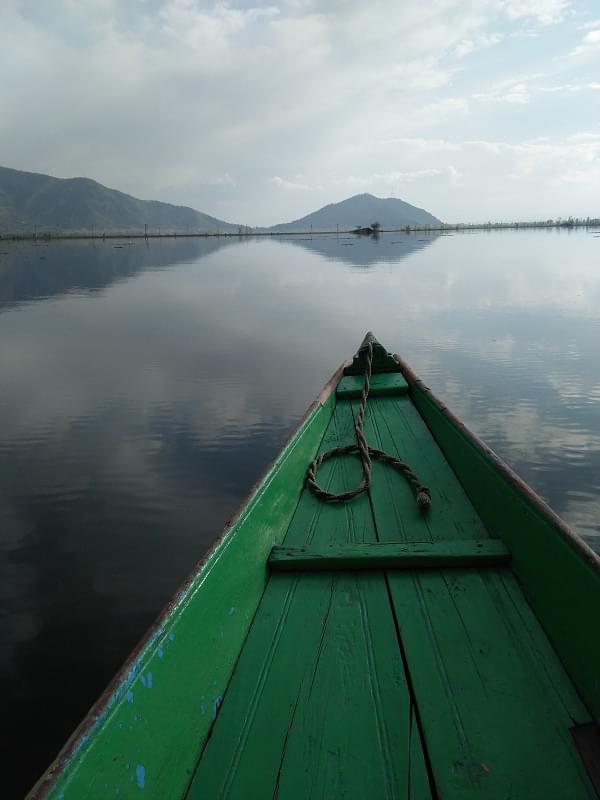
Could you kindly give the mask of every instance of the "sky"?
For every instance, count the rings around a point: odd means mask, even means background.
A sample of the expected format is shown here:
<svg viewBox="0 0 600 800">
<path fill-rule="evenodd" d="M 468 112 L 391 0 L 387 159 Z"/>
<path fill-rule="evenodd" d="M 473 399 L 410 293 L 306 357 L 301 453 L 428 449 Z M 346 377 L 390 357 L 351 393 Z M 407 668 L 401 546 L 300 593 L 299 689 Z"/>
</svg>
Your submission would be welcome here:
<svg viewBox="0 0 600 800">
<path fill-rule="evenodd" d="M 298 218 L 326 204 L 362 192 L 401 198 L 449 222 L 600 216 L 600 3 L 596 0 L 252 0 L 52 0 L 0 0 L 0 165 L 63 177 L 85 176 L 135 196 L 191 206 L 236 224 L 269 225 Z"/>
</svg>

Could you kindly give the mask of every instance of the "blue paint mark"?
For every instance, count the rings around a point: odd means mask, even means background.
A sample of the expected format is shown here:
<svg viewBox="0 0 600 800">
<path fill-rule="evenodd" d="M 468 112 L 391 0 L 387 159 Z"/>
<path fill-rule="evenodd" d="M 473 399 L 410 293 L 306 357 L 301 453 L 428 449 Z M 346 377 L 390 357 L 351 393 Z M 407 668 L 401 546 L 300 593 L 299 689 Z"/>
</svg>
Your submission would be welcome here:
<svg viewBox="0 0 600 800">
<path fill-rule="evenodd" d="M 84 748 L 86 744 L 89 739 L 89 734 L 85 734 L 79 741 L 73 751 L 71 758 L 73 758 Z"/>
<path fill-rule="evenodd" d="M 58 798 L 58 800 L 64 800 L 64 792 L 61 792 L 61 793 Z"/>
<path fill-rule="evenodd" d="M 235 611 L 235 607 L 231 607 L 229 611 L 229 616 L 233 615 Z"/>
<path fill-rule="evenodd" d="M 152 672 L 148 672 L 146 680 L 147 680 L 147 688 L 149 688 L 149 689 L 153 688 L 153 677 Z"/>
<path fill-rule="evenodd" d="M 222 701 L 222 697 L 220 694 L 215 700 L 213 704 L 212 717 L 213 722 L 216 719 L 217 713 Z"/>
<path fill-rule="evenodd" d="M 171 631 L 168 635 L 169 640 L 174 641 L 175 639 L 175 634 Z"/>
<path fill-rule="evenodd" d="M 134 699 L 134 695 L 133 691 L 129 690 L 128 690 L 126 694 L 126 699 L 129 704 L 133 703 Z"/>
<path fill-rule="evenodd" d="M 130 769 L 130 765 L 128 761 L 125 765 L 125 767 L 128 771 Z"/>
<path fill-rule="evenodd" d="M 159 658 L 163 658 L 164 653 L 162 645 L 160 646 L 159 646 L 157 651 Z"/>
<path fill-rule="evenodd" d="M 145 772 L 145 768 L 142 764 L 138 764 L 135 771 L 136 775 L 136 781 L 138 788 L 143 789 L 145 788 L 145 781 L 146 777 Z"/>
<path fill-rule="evenodd" d="M 146 677 L 143 675 L 142 674 L 140 679 L 143 686 L 146 687 Z"/>
<path fill-rule="evenodd" d="M 205 707 L 204 703 L 201 703 L 200 706 L 200 711 L 203 716 L 205 715 Z"/>
</svg>

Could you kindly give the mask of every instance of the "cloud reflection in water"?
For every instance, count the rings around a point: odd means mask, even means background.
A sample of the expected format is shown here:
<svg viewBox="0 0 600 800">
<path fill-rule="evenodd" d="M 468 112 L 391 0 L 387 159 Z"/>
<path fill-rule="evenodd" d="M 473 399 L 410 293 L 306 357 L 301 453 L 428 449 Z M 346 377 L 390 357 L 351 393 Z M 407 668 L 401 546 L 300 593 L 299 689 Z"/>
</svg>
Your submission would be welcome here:
<svg viewBox="0 0 600 800">
<path fill-rule="evenodd" d="M 35 721 L 38 731 L 33 771 L 41 771 L 167 598 L 202 553 L 338 363 L 354 351 L 367 328 L 408 359 L 434 390 L 571 524 L 591 542 L 600 542 L 600 278 L 597 271 L 599 241 L 583 233 L 529 231 L 447 236 L 384 235 L 378 240 L 299 239 L 138 241 L 120 250 L 108 242 L 52 243 L 47 247 L 6 243 L 0 261 L 0 517 L 2 533 L 1 589 L 4 602 L 2 670 L 15 751 L 31 745 L 30 730 Z"/>
</svg>

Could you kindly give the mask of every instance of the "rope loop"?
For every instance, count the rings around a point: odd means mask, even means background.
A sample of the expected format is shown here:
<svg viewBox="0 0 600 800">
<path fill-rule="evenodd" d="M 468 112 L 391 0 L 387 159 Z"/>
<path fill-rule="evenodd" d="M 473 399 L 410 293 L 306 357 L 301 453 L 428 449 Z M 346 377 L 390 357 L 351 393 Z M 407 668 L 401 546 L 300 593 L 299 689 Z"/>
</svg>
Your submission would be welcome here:
<svg viewBox="0 0 600 800">
<path fill-rule="evenodd" d="M 373 342 L 368 340 L 366 364 L 359 412 L 355 423 L 356 443 L 331 449 L 319 454 L 308 467 L 306 475 L 306 483 L 315 496 L 325 502 L 340 503 L 349 501 L 370 489 L 372 477 L 372 459 L 374 458 L 393 467 L 402 474 L 409 484 L 415 496 L 417 505 L 421 513 L 427 512 L 431 505 L 431 494 L 429 489 L 421 483 L 413 470 L 403 461 L 382 451 L 369 446 L 364 433 L 364 423 L 372 369 L 373 351 Z M 333 457 L 358 454 L 361 459 L 363 470 L 363 479 L 355 488 L 339 493 L 328 492 L 319 485 L 317 479 L 317 472 L 323 462 Z"/>
</svg>

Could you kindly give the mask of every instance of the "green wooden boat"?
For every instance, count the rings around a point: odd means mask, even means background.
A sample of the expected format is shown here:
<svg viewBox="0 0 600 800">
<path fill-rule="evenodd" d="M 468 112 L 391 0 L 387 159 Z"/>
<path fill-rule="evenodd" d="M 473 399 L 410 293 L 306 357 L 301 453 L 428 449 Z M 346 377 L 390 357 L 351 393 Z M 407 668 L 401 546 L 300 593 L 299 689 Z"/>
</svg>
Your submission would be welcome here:
<svg viewBox="0 0 600 800">
<path fill-rule="evenodd" d="M 288 443 L 243 507 L 166 609 L 29 796 L 62 800 L 125 798 L 178 799 L 406 798 L 413 800 L 468 798 L 572 800 L 597 797 L 600 786 L 600 559 L 424 386 L 409 367 L 368 336 L 356 356 L 335 373 Z M 428 487 L 433 504 L 425 514 L 416 506 L 411 485 L 387 464 L 373 460 L 371 488 L 347 504 L 324 503 L 305 486 L 305 470 L 317 452 L 353 442 L 369 346 L 374 360 L 364 429 L 369 445 L 404 459 Z M 325 460 L 317 476 L 322 486 L 336 493 L 361 481 L 362 459 L 350 456 Z"/>
</svg>

